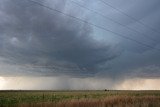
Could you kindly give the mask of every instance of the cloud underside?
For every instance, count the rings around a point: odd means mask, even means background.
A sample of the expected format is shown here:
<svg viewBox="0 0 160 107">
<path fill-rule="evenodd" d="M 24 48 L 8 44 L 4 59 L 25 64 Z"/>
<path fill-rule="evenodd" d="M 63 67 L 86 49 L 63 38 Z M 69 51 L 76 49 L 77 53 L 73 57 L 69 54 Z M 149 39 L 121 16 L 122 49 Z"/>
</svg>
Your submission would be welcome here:
<svg viewBox="0 0 160 107">
<path fill-rule="evenodd" d="M 44 7 L 35 4 L 26 0 L 20 1 L 22 0 L 1 0 L 0 3 L 0 69 L 0 75 L 7 76 L 44 76 L 67 75 L 73 77 L 80 77 L 99 76 L 103 78 L 111 78 L 115 79 L 135 77 L 154 78 L 159 78 L 160 74 L 159 75 L 160 52 L 155 50 L 153 48 L 149 48 L 137 44 L 132 41 L 129 41 L 123 38 L 120 38 L 112 34 L 101 29 L 97 29 L 92 26 L 77 20 L 65 16 L 56 12 L 49 10 Z M 98 24 L 104 23 L 107 29 L 110 27 L 116 32 L 119 32 L 130 38 L 147 43 L 157 48 L 159 47 L 159 42 L 154 42 L 144 37 L 140 34 L 134 32 L 134 33 L 119 26 L 112 22 L 107 21 L 100 18 L 95 21 L 94 17 L 85 10 L 79 10 L 74 7 L 68 7 L 67 1 L 63 0 L 62 1 L 56 0 L 53 2 L 48 0 L 44 1 L 37 1 L 43 3 L 46 5 L 76 17 L 79 17 L 87 21 L 94 22 Z M 159 13 L 157 16 L 155 13 L 160 10 L 158 7 L 160 5 L 153 6 L 156 2 L 146 4 L 149 8 L 146 9 L 136 2 L 131 8 L 126 7 L 127 12 L 132 12 L 138 19 L 151 23 L 147 18 L 152 16 L 152 12 L 154 15 L 153 19 L 160 16 Z M 112 16 L 117 16 L 112 19 L 114 20 L 119 19 L 116 21 L 124 22 L 128 27 L 135 28 L 139 31 L 147 34 L 158 41 L 160 41 L 160 37 L 154 32 L 146 28 L 145 29 L 134 21 L 124 17 L 111 9 L 108 14 Z M 156 29 L 160 28 L 158 27 L 159 20 L 153 20 L 155 24 Z M 137 3 L 137 9 L 133 11 L 133 7 L 135 9 Z M 101 33 L 106 34 L 102 36 Z M 99 4 L 96 3 L 92 6 Z M 137 12 L 136 10 L 142 10 Z M 100 9 L 103 7 L 99 7 Z"/>
<path fill-rule="evenodd" d="M 0 34 L 1 64 L 3 64 L 3 68 L 7 76 L 7 71 L 17 68 L 17 69 L 10 72 L 9 75 L 13 73 L 15 75 L 21 74 L 29 72 L 33 72 L 33 74 L 37 74 L 44 75 L 54 75 L 54 73 L 63 74 L 67 73 L 72 74 L 94 74 L 99 71 L 99 64 L 103 64 L 117 56 L 117 54 L 111 52 L 111 46 L 99 42 L 92 38 L 92 28 L 87 24 L 75 21 L 72 19 L 55 12 L 47 10 L 46 8 L 38 6 L 28 2 L 16 0 L 17 1 L 11 1 L 7 0 L 2 2 L 3 6 L 0 7 L 1 11 L 0 13 L 1 19 L 0 26 L 1 30 Z M 58 4 L 59 2 L 56 4 L 61 7 L 65 6 L 65 3 Z M 65 9 L 61 8 L 62 12 Z M 8 66 L 10 66 L 9 70 L 8 69 Z M 1 73 L 3 74 L 3 70 Z"/>
</svg>

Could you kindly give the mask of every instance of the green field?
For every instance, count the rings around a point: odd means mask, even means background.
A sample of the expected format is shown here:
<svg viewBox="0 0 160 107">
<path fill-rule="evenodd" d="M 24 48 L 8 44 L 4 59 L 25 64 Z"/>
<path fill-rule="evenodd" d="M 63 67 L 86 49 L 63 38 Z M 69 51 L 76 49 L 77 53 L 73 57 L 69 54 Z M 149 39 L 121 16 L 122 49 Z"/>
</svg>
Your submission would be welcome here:
<svg viewBox="0 0 160 107">
<path fill-rule="evenodd" d="M 104 91 L 22 91 L 18 90 L 20 91 L 0 91 L 0 107 L 160 107 L 160 91 L 117 91 L 111 90 L 113 91 L 108 90 Z"/>
</svg>

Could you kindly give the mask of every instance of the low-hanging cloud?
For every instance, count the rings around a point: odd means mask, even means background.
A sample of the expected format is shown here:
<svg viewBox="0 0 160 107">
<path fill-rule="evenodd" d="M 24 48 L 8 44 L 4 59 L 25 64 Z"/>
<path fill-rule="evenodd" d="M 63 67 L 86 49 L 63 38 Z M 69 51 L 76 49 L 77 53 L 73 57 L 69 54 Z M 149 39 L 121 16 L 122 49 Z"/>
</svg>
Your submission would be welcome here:
<svg viewBox="0 0 160 107">
<path fill-rule="evenodd" d="M 52 1 L 46 0 L 37 0 L 41 3 L 52 8 L 55 8 L 63 12 L 82 19 L 111 30 L 138 41 L 151 46 L 151 48 L 136 43 L 114 35 L 113 34 L 73 19 L 35 4 L 26 0 L 0 0 L 0 18 L 1 16 L 0 25 L 0 75 L 7 76 L 46 76 L 67 75 L 74 77 L 84 77 L 83 79 L 90 76 L 94 77 L 98 77 L 102 79 L 107 78 L 112 78 L 110 83 L 103 86 L 108 86 L 115 87 L 114 84 L 119 84 L 113 80 L 119 81 L 125 85 L 132 82 L 124 82 L 123 78 L 128 79 L 137 77 L 150 78 L 160 78 L 159 70 L 160 56 L 159 46 L 160 36 L 153 29 L 160 29 L 159 22 L 160 15 L 159 0 L 145 2 L 145 0 L 141 1 L 137 0 L 132 3 L 128 1 L 121 0 L 119 1 L 110 1 L 109 3 L 129 15 L 151 27 L 152 29 L 146 27 L 115 10 L 108 6 L 106 6 L 101 2 L 89 0 L 87 2 L 83 0 L 75 1 L 89 8 L 94 9 L 101 13 L 126 26 L 124 27 L 109 20 L 107 20 L 91 12 L 81 8 L 69 2 L 71 0 L 56 0 Z M 138 31 L 142 33 L 135 32 L 126 28 L 127 27 Z M 102 81 L 100 79 L 96 84 L 103 83 L 108 80 Z M 91 79 L 86 86 L 92 81 L 95 81 Z M 78 82 L 81 78 L 77 78 Z M 152 39 L 147 38 L 146 35 Z M 72 83 L 70 80 L 68 83 Z M 68 85 L 64 87 L 70 86 Z"/>
<path fill-rule="evenodd" d="M 42 75 L 54 75 L 54 73 L 65 74 L 69 73 L 69 75 L 76 74 L 80 75 L 83 74 L 94 74 L 101 71 L 99 65 L 105 63 L 110 60 L 115 58 L 120 53 L 112 53 L 112 46 L 110 46 L 95 40 L 92 36 L 92 27 L 86 24 L 79 22 L 55 12 L 47 10 L 47 9 L 27 1 L 13 0 L 15 1 L 9 0 L 2 0 L 0 7 L 0 15 L 1 19 L 0 24 L 1 31 L 0 32 L 0 51 L 1 49 L 0 55 L 3 59 L 0 60 L 2 64 L 2 69 L 1 74 L 8 75 L 31 74 L 37 74 L 38 72 Z M 65 8 L 65 1 L 55 1 L 52 6 L 61 9 L 61 11 L 67 12 L 73 15 L 77 16 L 79 15 L 73 12 L 73 14 Z M 48 6 L 50 2 L 45 2 Z M 10 69 L 15 69 L 11 71 Z"/>
</svg>

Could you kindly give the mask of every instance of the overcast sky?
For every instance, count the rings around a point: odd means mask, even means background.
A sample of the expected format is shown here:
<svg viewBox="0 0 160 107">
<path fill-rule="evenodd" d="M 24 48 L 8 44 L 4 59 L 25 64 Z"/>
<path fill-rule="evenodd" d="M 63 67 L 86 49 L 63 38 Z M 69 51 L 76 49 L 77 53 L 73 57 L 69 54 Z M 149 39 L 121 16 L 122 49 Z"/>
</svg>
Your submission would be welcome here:
<svg viewBox="0 0 160 107">
<path fill-rule="evenodd" d="M 160 88 L 155 85 L 150 88 L 146 88 L 147 84 L 153 83 L 154 84 L 158 84 L 160 73 L 160 14 L 160 0 L 103 0 L 104 2 L 100 0 L 55 0 L 33 0 L 43 5 L 40 5 L 29 0 L 0 0 L 0 80 L 3 81 L 5 86 L 0 86 L 3 89 L 11 88 L 16 89 L 25 89 L 24 83 L 28 84 L 29 88 L 26 89 L 44 89 L 42 84 L 48 83 L 47 89 L 101 89 L 105 88 L 116 89 L 128 89 L 130 83 L 135 81 L 138 89 L 143 89 L 140 85 L 145 84 L 144 89 L 159 89 Z M 32 78 L 35 83 L 33 87 L 29 80 Z M 53 10 L 55 9 L 65 14 L 62 14 Z M 78 20 L 70 16 L 72 16 L 83 20 Z M 51 7 L 49 9 L 45 7 L 45 6 Z M 119 86 L 116 84 L 122 84 Z M 69 17 L 65 15 L 66 13 Z"/>
</svg>

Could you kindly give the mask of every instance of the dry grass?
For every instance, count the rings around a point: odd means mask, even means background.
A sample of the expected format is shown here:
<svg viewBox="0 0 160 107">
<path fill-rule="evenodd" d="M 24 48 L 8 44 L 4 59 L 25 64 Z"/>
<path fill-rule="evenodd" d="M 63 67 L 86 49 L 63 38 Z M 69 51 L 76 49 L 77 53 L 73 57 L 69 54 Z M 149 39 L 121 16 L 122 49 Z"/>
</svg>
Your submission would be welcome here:
<svg viewBox="0 0 160 107">
<path fill-rule="evenodd" d="M 22 104 L 15 105 L 18 107 L 160 107 L 160 97 L 151 96 L 137 97 L 120 96 L 113 96 L 111 97 L 107 97 L 103 99 L 83 99 L 77 100 L 79 99 L 73 99 L 65 101 L 57 102 L 59 103 L 49 102 L 38 103 Z"/>
<path fill-rule="evenodd" d="M 46 95 L 43 93 L 42 99 L 43 97 L 47 97 L 46 98 L 44 101 L 40 99 L 36 101 L 31 101 L 36 99 L 33 98 L 38 98 L 39 98 L 37 92 L 27 93 L 27 96 L 27 98 L 31 98 L 33 99 L 28 100 L 30 101 L 29 103 L 27 99 L 24 100 L 20 102 L 20 101 L 17 103 L 5 104 L 2 102 L 1 101 L 0 107 L 160 107 L 160 92 L 158 91 L 135 91 L 137 92 L 131 91 L 112 91 L 108 92 L 100 91 L 92 91 L 82 92 L 76 91 L 78 92 L 52 92 L 49 94 L 48 91 Z M 50 100 L 51 97 L 49 97 L 50 95 L 51 93 L 51 95 L 56 94 L 58 99 L 60 100 Z M 23 96 L 16 97 L 17 99 L 24 98 L 24 97 L 26 93 L 25 92 L 21 95 Z M 0 96 L 1 99 L 3 97 L 1 96 Z M 30 97 L 28 97 L 28 96 L 32 96 Z M 10 98 L 7 99 L 10 100 Z"/>
</svg>

